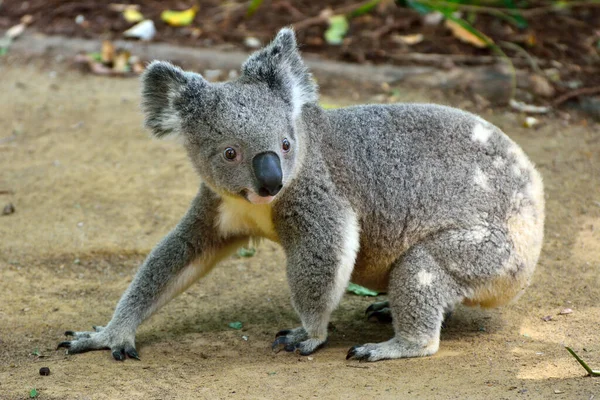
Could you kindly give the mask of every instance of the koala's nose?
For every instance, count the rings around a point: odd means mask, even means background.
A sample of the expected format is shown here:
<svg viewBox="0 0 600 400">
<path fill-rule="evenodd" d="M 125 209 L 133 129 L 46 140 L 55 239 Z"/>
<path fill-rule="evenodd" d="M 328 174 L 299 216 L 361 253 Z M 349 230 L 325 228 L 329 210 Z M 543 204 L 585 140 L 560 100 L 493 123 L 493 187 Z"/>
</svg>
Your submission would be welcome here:
<svg viewBox="0 0 600 400">
<path fill-rule="evenodd" d="M 279 156 L 272 152 L 264 152 L 266 153 L 261 153 L 255 156 L 252 161 L 254 173 L 258 181 L 259 191 L 258 189 L 258 194 L 263 197 L 274 196 L 282 189 L 282 173 Z"/>
</svg>

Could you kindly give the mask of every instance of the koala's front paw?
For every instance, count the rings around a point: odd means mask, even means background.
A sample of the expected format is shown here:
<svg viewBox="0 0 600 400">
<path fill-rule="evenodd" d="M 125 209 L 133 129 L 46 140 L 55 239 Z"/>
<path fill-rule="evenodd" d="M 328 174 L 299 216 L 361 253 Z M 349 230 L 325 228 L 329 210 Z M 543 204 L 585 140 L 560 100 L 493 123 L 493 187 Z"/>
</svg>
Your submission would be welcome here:
<svg viewBox="0 0 600 400">
<path fill-rule="evenodd" d="M 112 353 L 113 358 L 118 361 L 123 361 L 128 356 L 135 359 L 140 360 L 134 345 L 135 335 L 123 334 L 108 330 L 100 326 L 93 326 L 94 331 L 83 331 L 79 332 L 73 331 L 66 331 L 65 336 L 72 336 L 75 340 L 65 341 L 58 344 L 57 348 L 66 348 L 69 354 L 74 354 L 81 353 L 93 350 L 110 349 Z"/>
<path fill-rule="evenodd" d="M 272 345 L 272 349 L 277 352 L 283 349 L 289 352 L 296 352 L 302 355 L 309 355 L 325 345 L 328 339 L 309 338 L 308 334 L 304 328 L 301 327 L 289 330 L 282 330 L 276 334 L 276 339 Z"/>
</svg>

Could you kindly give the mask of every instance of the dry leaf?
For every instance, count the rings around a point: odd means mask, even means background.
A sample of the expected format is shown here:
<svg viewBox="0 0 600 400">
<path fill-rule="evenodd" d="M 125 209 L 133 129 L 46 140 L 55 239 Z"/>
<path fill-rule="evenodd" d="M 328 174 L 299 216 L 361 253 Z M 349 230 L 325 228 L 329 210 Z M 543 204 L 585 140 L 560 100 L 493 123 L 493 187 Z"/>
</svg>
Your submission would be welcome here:
<svg viewBox="0 0 600 400">
<path fill-rule="evenodd" d="M 153 20 L 143 20 L 127 30 L 123 33 L 125 37 L 130 37 L 137 38 L 143 40 L 149 41 L 154 37 L 156 33 L 156 29 Z"/>
<path fill-rule="evenodd" d="M 166 10 L 161 13 L 161 19 L 170 25 L 178 27 L 190 25 L 193 21 L 195 17 L 198 10 L 198 6 L 194 6 L 184 11 L 178 11 Z"/>
<path fill-rule="evenodd" d="M 483 48 L 488 47 L 487 43 L 482 39 L 469 31 L 456 22 L 452 20 L 445 20 L 445 26 L 450 29 L 453 35 L 460 40 L 464 42 L 472 45 L 479 48 Z"/>
<path fill-rule="evenodd" d="M 411 35 L 396 35 L 392 36 L 392 40 L 397 43 L 408 45 L 412 45 L 417 44 L 423 41 L 424 36 L 421 34 L 413 34 Z"/>
<path fill-rule="evenodd" d="M 123 12 L 127 9 L 131 9 L 138 10 L 141 8 L 138 4 L 128 4 L 116 3 L 112 3 L 107 6 L 110 10 L 122 13 Z"/>
<path fill-rule="evenodd" d="M 101 61 L 105 64 L 109 64 L 113 62 L 115 55 L 115 50 L 114 46 L 110 41 L 106 40 L 102 42 L 101 55 Z"/>
<path fill-rule="evenodd" d="M 131 65 L 132 70 L 134 73 L 139 75 L 140 74 L 144 71 L 144 66 L 142 62 L 138 60 L 139 61 L 132 62 L 132 67 Z"/>
<path fill-rule="evenodd" d="M 125 9 L 122 13 L 123 16 L 127 22 L 134 23 L 142 21 L 144 18 L 143 14 L 141 12 L 134 8 L 129 7 Z"/>
<path fill-rule="evenodd" d="M 12 27 L 6 31 L 5 36 L 12 40 L 16 38 L 21 35 L 24 31 L 26 26 L 23 22 Z"/>
<path fill-rule="evenodd" d="M 120 51 L 116 56 L 114 60 L 113 67 L 113 71 L 120 74 L 124 74 L 130 71 L 129 61 L 130 53 L 127 51 Z"/>
<path fill-rule="evenodd" d="M 21 23 L 27 25 L 31 24 L 33 21 L 33 16 L 29 14 L 25 14 L 27 15 L 22 16 L 20 20 Z"/>
</svg>

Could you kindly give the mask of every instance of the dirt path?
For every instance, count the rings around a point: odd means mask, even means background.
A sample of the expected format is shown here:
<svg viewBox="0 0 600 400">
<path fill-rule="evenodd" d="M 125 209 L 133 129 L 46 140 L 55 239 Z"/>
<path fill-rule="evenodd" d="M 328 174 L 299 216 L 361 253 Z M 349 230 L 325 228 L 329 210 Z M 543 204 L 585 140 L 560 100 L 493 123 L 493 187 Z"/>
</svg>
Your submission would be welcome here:
<svg viewBox="0 0 600 400">
<path fill-rule="evenodd" d="M 263 244 L 254 258 L 229 260 L 146 322 L 138 332 L 137 342 L 142 361 L 114 362 L 107 351 L 70 356 L 54 349 L 66 329 L 86 329 L 107 322 L 117 301 L 146 253 L 180 219 L 199 184 L 182 150 L 175 143 L 151 141 L 141 127 L 137 81 L 92 77 L 56 67 L 5 63 L 0 66 L 0 191 L 9 190 L 14 194 L 0 194 L 0 206 L 12 201 L 17 213 L 0 217 L 0 399 L 29 398 L 29 390 L 36 387 L 40 399 L 348 398 L 497 399 L 529 398 L 588 399 L 600 397 L 600 379 L 589 378 L 562 347 L 570 344 L 595 368 L 600 368 L 600 137 L 598 125 L 586 126 L 549 120 L 538 131 L 521 128 L 517 115 L 485 115 L 521 144 L 538 165 L 546 181 L 547 211 L 546 243 L 534 283 L 517 304 L 492 312 L 460 308 L 442 335 L 441 351 L 433 357 L 368 364 L 344 361 L 347 349 L 354 344 L 389 339 L 392 327 L 364 321 L 363 311 L 374 300 L 347 295 L 333 317 L 329 346 L 308 358 L 285 353 L 274 354 L 268 349 L 276 331 L 299 324 L 290 305 L 282 252 L 272 243 Z M 404 99 L 427 100 L 427 93 L 403 93 Z M 52 374 L 44 378 L 37 372 L 42 365 L 50 368 Z M 244 322 L 241 332 L 228 327 L 230 321 Z M 556 315 L 566 306 L 574 310 L 571 315 Z M 339 99 L 326 98 L 327 103 L 344 103 Z M 549 323 L 540 319 L 548 314 L 554 317 Z M 37 350 L 43 357 L 30 354 Z"/>
</svg>

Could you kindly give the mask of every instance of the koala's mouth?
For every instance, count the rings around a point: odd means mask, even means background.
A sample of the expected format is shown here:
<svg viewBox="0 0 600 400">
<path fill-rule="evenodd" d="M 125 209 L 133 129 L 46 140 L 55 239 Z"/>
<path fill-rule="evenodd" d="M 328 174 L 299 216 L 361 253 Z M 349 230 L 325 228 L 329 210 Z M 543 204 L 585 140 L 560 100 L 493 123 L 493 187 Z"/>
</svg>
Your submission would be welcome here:
<svg viewBox="0 0 600 400">
<path fill-rule="evenodd" d="M 268 204 L 272 202 L 274 200 L 275 196 L 261 196 L 257 194 L 251 190 L 247 189 L 245 189 L 241 191 L 241 195 L 248 201 L 253 204 Z"/>
</svg>

